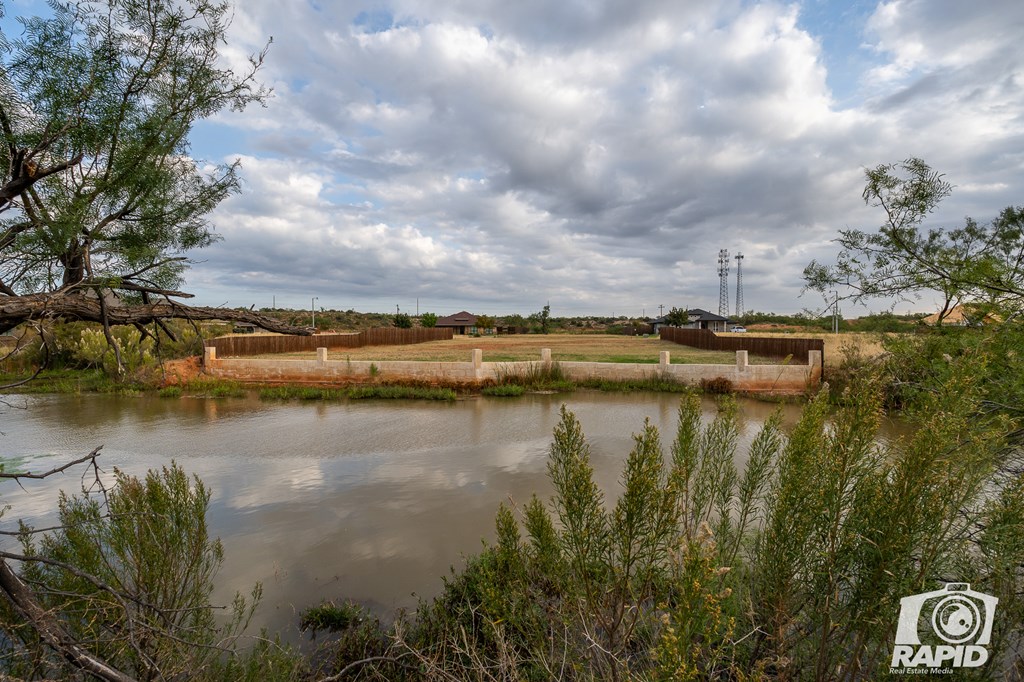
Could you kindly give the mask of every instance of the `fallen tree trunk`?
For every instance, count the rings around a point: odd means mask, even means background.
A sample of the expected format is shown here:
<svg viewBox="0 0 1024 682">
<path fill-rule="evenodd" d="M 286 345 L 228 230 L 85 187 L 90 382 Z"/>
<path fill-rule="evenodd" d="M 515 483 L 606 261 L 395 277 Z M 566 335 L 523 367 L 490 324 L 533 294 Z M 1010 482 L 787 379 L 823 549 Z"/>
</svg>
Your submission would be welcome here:
<svg viewBox="0 0 1024 682">
<path fill-rule="evenodd" d="M 87 321 L 110 325 L 141 325 L 171 319 L 183 319 L 195 321 L 210 320 L 221 320 L 233 322 L 248 322 L 268 331 L 294 335 L 311 335 L 311 329 L 289 325 L 250 310 L 188 306 L 171 301 L 132 305 L 102 304 L 100 298 L 79 293 L 56 292 L 13 296 L 0 296 L 0 334 L 27 322 L 46 320 Z"/>
</svg>

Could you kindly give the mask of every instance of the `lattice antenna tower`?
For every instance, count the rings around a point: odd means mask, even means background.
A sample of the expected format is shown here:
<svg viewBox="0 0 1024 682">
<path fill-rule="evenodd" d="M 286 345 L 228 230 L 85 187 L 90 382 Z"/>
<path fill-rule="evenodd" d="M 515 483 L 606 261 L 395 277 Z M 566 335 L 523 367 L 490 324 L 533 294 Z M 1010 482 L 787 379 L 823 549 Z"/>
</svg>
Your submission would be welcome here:
<svg viewBox="0 0 1024 682">
<path fill-rule="evenodd" d="M 728 251 L 725 249 L 719 250 L 718 265 L 718 272 L 720 280 L 719 315 L 727 318 L 729 314 L 729 302 L 728 277 L 730 262 Z"/>
<path fill-rule="evenodd" d="M 734 258 L 737 262 L 736 275 L 736 303 L 735 310 L 737 317 L 742 317 L 744 310 L 743 292 L 742 271 L 742 262 L 744 258 L 743 254 L 738 252 Z"/>
</svg>

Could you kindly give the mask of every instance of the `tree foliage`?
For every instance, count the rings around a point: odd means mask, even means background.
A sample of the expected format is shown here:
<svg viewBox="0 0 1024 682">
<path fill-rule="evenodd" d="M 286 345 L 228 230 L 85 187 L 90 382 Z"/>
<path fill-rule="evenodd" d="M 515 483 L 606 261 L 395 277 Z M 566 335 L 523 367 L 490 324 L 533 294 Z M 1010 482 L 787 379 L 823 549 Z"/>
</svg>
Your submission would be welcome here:
<svg viewBox="0 0 1024 682">
<path fill-rule="evenodd" d="M 922 159 L 912 158 L 898 163 L 884 164 L 866 171 L 865 202 L 882 210 L 885 219 L 878 231 L 842 230 L 838 239 L 841 250 L 834 266 L 811 262 L 803 272 L 807 288 L 823 292 L 838 287 L 848 287 L 855 302 L 876 297 L 905 298 L 926 291 L 939 292 L 943 297 L 942 317 L 959 301 L 972 301 L 1005 308 L 1019 309 L 1024 298 L 1024 208 L 1011 206 L 1004 209 L 990 223 L 982 224 L 968 217 L 963 226 L 955 229 L 925 228 L 923 224 L 954 188 L 943 175 L 933 170 Z"/>
<path fill-rule="evenodd" d="M 422 327 L 428 328 L 432 328 L 436 326 L 438 320 L 438 316 L 433 313 L 424 313 L 420 318 L 420 323 Z"/>
<path fill-rule="evenodd" d="M 405 329 L 412 328 L 413 324 L 412 318 L 407 313 L 396 313 L 393 318 L 393 323 L 395 327 Z"/>
<path fill-rule="evenodd" d="M 667 315 L 666 313 L 665 320 L 666 324 L 675 327 L 682 327 L 689 323 L 689 318 L 687 308 L 680 309 L 673 306 Z"/>
<path fill-rule="evenodd" d="M 477 317 L 476 326 L 478 332 L 489 333 L 494 327 L 496 323 L 495 318 L 487 315 L 481 315 Z"/>
<path fill-rule="evenodd" d="M 254 80 L 265 53 L 252 56 L 247 70 L 237 73 L 221 65 L 218 54 L 225 37 L 229 14 L 228 4 L 206 0 L 113 0 L 106 2 L 52 2 L 52 16 L 23 18 L 21 36 L 0 37 L 0 325 L 0 333 L 24 322 L 52 318 L 89 320 L 111 324 L 144 324 L 171 317 L 245 319 L 269 328 L 298 332 L 246 311 L 226 311 L 184 306 L 173 299 L 189 296 L 180 290 L 189 250 L 206 247 L 217 239 L 208 218 L 209 212 L 238 187 L 238 163 L 214 167 L 191 158 L 188 136 L 195 122 L 223 111 L 263 102 L 268 93 Z"/>
</svg>

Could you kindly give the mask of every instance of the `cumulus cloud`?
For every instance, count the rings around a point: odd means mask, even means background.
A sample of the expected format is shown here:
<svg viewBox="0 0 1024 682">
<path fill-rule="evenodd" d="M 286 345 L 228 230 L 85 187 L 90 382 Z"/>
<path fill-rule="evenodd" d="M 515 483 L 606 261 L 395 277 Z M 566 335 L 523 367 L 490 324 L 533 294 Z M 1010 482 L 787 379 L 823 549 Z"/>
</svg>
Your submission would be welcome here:
<svg viewBox="0 0 1024 682">
<path fill-rule="evenodd" d="M 328 307 L 384 310 L 418 300 L 436 311 L 531 312 L 550 300 L 555 313 L 639 314 L 660 304 L 714 307 L 717 296 L 716 256 L 721 247 L 744 252 L 745 301 L 759 310 L 793 311 L 816 304 L 799 299 L 801 269 L 813 258 L 829 260 L 836 229 L 875 226 L 881 219 L 860 201 L 864 167 L 920 155 L 961 187 L 935 219 L 952 225 L 968 214 L 984 220 L 1018 199 L 1022 172 L 1022 5 L 1008 0 L 998 12 L 953 1 L 891 0 L 855 16 L 857 55 L 833 55 L 820 8 L 791 4 L 632 2 L 569 3 L 396 0 L 389 4 L 353 2 L 335 6 L 253 0 L 238 7 L 230 57 L 236 59 L 275 36 L 264 77 L 277 93 L 265 108 L 219 117 L 194 140 L 198 152 L 222 128 L 225 159 L 242 156 L 245 189 L 219 207 L 214 220 L 225 241 L 204 252 L 189 281 L 200 297 L 238 304 L 300 303 L 315 294 Z M 853 97 L 835 98 L 828 64 L 863 63 Z"/>
</svg>

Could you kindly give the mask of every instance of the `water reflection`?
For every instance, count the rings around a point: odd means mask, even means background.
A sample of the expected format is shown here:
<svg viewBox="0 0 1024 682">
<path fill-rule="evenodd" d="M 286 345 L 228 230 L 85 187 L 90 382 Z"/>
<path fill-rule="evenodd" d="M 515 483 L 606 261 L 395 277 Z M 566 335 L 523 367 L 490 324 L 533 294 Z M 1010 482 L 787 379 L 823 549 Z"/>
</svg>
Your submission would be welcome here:
<svg viewBox="0 0 1024 682">
<path fill-rule="evenodd" d="M 547 498 L 551 491 L 546 476 L 546 454 L 562 402 L 576 413 L 591 443 L 598 483 L 613 497 L 622 464 L 645 417 L 650 417 L 667 442 L 674 435 L 678 397 L 669 395 L 621 395 L 578 393 L 567 396 L 534 395 L 512 400 L 474 398 L 447 404 L 429 402 L 267 403 L 254 398 L 166 400 L 155 397 L 67 396 L 30 397 L 28 410 L 9 410 L 0 417 L 0 454 L 39 471 L 104 444 L 101 461 L 107 471 L 115 466 L 137 475 L 175 459 L 189 471 L 198 474 L 212 491 L 210 522 L 212 532 L 223 539 L 226 558 L 215 597 L 225 602 L 236 589 L 247 590 L 256 580 L 265 583 L 265 599 L 256 624 L 280 631 L 294 625 L 296 612 L 320 599 L 353 596 L 384 611 L 416 605 L 416 595 L 431 596 L 442 586 L 439 578 L 492 535 L 494 511 L 503 500 L 526 501 L 533 492 Z M 14 506 L 7 516 L 42 524 L 52 515 L 58 486 L 72 493 L 80 488 L 77 474 L 3 490 L 3 501 Z M 745 401 L 741 405 L 742 451 L 776 405 Z M 782 406 L 786 422 L 795 422 L 800 407 Z M 713 417 L 714 403 L 705 401 L 705 420 Z"/>
</svg>

